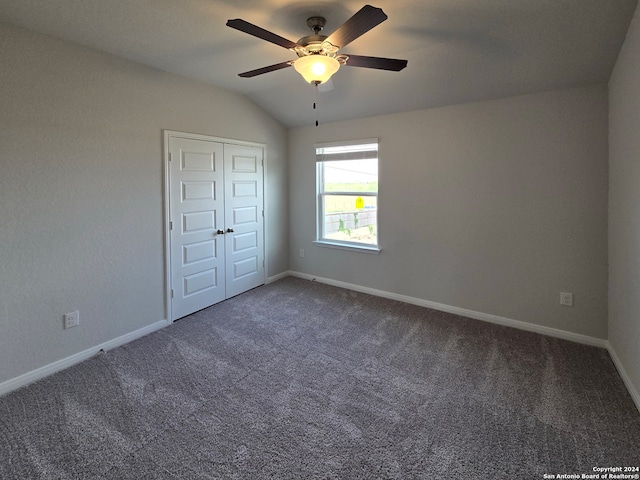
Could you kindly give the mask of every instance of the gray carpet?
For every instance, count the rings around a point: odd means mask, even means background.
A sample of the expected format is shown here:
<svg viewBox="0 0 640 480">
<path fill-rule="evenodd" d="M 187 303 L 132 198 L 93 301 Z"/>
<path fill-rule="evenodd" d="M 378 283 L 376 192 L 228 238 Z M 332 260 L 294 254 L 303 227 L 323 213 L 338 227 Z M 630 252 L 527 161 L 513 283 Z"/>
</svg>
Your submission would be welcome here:
<svg viewBox="0 0 640 480">
<path fill-rule="evenodd" d="M 0 479 L 405 479 L 542 479 L 544 474 L 591 474 L 594 466 L 640 465 L 640 416 L 605 350 L 594 348 L 294 278 L 289 278 L 251 291 L 197 313 L 147 337 L 104 354 L 0 398 Z"/>
</svg>

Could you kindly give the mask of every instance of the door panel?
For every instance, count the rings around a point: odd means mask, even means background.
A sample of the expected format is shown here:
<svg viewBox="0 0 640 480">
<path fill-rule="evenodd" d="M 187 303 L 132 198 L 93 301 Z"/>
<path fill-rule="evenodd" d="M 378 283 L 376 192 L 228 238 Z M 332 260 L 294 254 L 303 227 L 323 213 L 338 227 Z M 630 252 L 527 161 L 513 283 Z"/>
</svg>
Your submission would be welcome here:
<svg viewBox="0 0 640 480">
<path fill-rule="evenodd" d="M 250 206 L 246 207 L 239 207 L 233 210 L 233 224 L 238 226 L 244 224 L 255 224 L 258 220 L 258 211 L 257 206 Z"/>
<path fill-rule="evenodd" d="M 172 224 L 170 235 L 171 246 L 170 253 L 171 277 L 173 296 L 171 303 L 171 319 L 175 320 L 220 301 L 225 298 L 224 274 L 225 265 L 224 256 L 224 236 L 216 233 L 218 229 L 224 229 L 224 180 L 223 176 L 224 154 L 223 144 L 208 141 L 170 137 L 169 141 L 170 163 L 170 216 Z"/>
<path fill-rule="evenodd" d="M 241 234 L 236 234 L 233 238 L 233 250 L 236 252 L 240 252 L 244 250 L 257 248 L 258 246 L 257 232 L 249 232 Z"/>
<path fill-rule="evenodd" d="M 264 284 L 263 209 L 263 149 L 258 147 L 231 145 L 226 144 L 224 153 L 225 157 L 225 215 L 227 227 L 234 231 L 226 234 L 226 289 L 228 298 L 260 285 Z"/>
<path fill-rule="evenodd" d="M 217 269 L 211 269 L 202 271 L 192 275 L 186 276 L 183 278 L 184 284 L 183 289 L 185 296 L 189 296 L 208 290 L 217 286 Z"/>
<path fill-rule="evenodd" d="M 189 245 L 183 245 L 183 265 L 189 265 L 198 262 L 214 259 L 216 255 L 215 248 L 217 243 L 213 240 L 208 240 L 206 241 L 193 243 Z"/>
</svg>

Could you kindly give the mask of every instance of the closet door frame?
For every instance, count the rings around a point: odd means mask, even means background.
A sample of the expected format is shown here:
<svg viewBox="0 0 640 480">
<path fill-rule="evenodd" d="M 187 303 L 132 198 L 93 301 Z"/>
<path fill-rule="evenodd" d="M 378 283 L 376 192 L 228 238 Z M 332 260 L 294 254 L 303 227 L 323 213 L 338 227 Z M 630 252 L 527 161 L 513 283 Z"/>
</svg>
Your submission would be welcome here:
<svg viewBox="0 0 640 480">
<path fill-rule="evenodd" d="M 268 268 L 268 237 L 267 230 L 268 206 L 266 201 L 267 195 L 267 187 L 266 182 L 268 161 L 266 144 L 256 142 L 184 132 L 169 130 L 163 130 L 163 202 L 164 226 L 163 224 L 164 237 L 165 277 L 164 287 L 165 307 L 165 317 L 168 323 L 173 323 L 171 309 L 172 282 L 171 277 L 171 220 L 170 187 L 170 161 L 169 142 L 170 138 L 180 138 L 209 141 L 217 143 L 256 147 L 263 149 L 263 173 L 262 177 L 263 189 L 263 206 L 264 216 L 263 239 L 264 279 L 266 284 Z"/>
</svg>

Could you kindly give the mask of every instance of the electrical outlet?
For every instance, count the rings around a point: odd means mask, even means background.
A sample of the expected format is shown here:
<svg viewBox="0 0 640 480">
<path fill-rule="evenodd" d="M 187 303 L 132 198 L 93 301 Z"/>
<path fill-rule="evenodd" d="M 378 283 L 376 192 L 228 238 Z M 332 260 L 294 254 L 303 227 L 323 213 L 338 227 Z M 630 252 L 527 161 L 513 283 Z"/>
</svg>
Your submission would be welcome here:
<svg viewBox="0 0 640 480">
<path fill-rule="evenodd" d="M 300 249 L 299 254 L 300 257 L 304 258 L 305 254 L 304 249 Z"/>
<path fill-rule="evenodd" d="M 73 311 L 75 312 L 68 313 L 64 315 L 64 328 L 66 329 L 80 325 L 79 324 L 79 311 Z"/>
<path fill-rule="evenodd" d="M 566 306 L 573 306 L 573 293 L 560 292 L 560 304 Z"/>
</svg>

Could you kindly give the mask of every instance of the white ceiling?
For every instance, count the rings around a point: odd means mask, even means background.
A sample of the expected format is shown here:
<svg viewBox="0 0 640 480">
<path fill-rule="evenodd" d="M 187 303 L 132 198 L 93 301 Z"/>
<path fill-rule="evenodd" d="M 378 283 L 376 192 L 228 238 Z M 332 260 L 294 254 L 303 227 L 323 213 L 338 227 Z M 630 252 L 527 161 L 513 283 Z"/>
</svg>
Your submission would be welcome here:
<svg viewBox="0 0 640 480">
<path fill-rule="evenodd" d="M 345 66 L 333 76 L 333 89 L 319 94 L 319 118 L 321 122 L 407 111 L 604 82 L 608 80 L 638 0 L 372 0 L 371 5 L 382 8 L 390 18 L 344 48 L 342 53 L 408 59 L 408 66 L 401 73 Z M 0 0 L 0 20 L 121 56 L 137 62 L 245 94 L 286 126 L 312 125 L 316 118 L 312 108 L 313 90 L 292 67 L 247 79 L 237 77 L 238 73 L 296 58 L 288 50 L 225 26 L 226 20 L 239 17 L 293 41 L 311 33 L 306 26 L 307 17 L 319 15 L 328 19 L 324 34 L 329 34 L 363 6 L 366 1 L 298 0 Z"/>
</svg>

